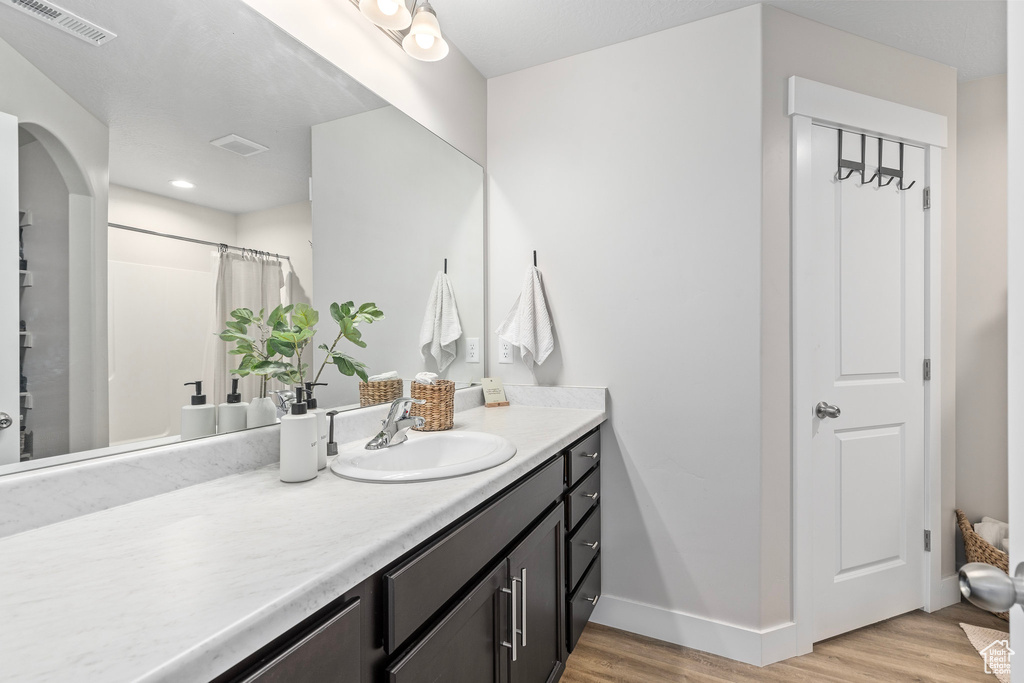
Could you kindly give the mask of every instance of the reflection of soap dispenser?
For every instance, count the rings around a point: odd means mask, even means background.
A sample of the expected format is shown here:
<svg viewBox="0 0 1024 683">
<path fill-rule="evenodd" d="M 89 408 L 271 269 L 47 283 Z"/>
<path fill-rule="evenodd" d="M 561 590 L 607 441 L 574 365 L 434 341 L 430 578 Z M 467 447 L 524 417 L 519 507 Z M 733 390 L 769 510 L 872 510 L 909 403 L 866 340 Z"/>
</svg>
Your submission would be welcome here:
<svg viewBox="0 0 1024 683">
<path fill-rule="evenodd" d="M 247 423 L 247 412 L 249 404 L 241 401 L 241 395 L 238 391 L 239 378 L 231 378 L 231 393 L 227 394 L 226 402 L 217 406 L 217 425 L 218 433 L 227 433 L 246 429 Z"/>
<path fill-rule="evenodd" d="M 307 413 L 307 405 L 302 401 L 303 387 L 296 387 L 296 401 L 291 404 L 290 413 L 281 418 L 280 437 L 280 481 L 290 483 L 302 482 L 315 478 L 317 474 L 317 419 L 315 415 Z"/>
<path fill-rule="evenodd" d="M 215 406 L 206 404 L 206 396 L 202 394 L 202 381 L 186 382 L 184 386 L 195 385 L 195 394 L 191 398 L 191 403 L 181 409 L 181 441 L 216 434 L 216 413 Z"/>
<path fill-rule="evenodd" d="M 317 420 L 318 442 L 318 469 L 321 470 L 325 469 L 327 465 L 327 454 L 328 430 L 326 410 L 318 408 L 318 403 L 313 394 L 315 386 L 326 386 L 326 383 L 321 383 L 305 382 L 307 405 L 309 412 L 315 415 Z"/>
</svg>

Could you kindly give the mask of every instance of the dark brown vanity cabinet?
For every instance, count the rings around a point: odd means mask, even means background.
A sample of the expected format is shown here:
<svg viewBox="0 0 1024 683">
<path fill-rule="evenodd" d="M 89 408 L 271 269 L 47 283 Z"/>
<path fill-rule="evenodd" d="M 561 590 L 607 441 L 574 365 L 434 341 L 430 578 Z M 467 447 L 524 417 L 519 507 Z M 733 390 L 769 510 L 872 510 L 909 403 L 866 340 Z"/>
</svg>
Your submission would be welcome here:
<svg viewBox="0 0 1024 683">
<path fill-rule="evenodd" d="M 600 432 L 595 430 L 572 446 L 566 452 L 566 482 L 569 489 L 565 497 L 566 530 L 566 570 L 565 574 L 566 606 L 566 645 L 568 653 L 573 650 L 600 597 L 601 587 L 600 563 L 601 537 L 600 476 Z"/>
<path fill-rule="evenodd" d="M 276 682 L 335 681 L 350 683 L 552 683 L 560 678 L 568 653 L 577 641 L 600 594 L 600 435 L 596 429 L 570 447 L 551 458 L 384 569 L 370 577 L 306 621 L 219 677 L 218 681 Z"/>
</svg>

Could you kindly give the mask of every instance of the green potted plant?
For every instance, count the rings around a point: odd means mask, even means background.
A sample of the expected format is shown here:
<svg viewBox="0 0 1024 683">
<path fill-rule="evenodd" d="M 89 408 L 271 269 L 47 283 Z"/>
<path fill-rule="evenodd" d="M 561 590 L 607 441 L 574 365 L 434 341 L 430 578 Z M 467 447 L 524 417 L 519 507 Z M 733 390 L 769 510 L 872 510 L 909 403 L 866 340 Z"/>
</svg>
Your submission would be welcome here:
<svg viewBox="0 0 1024 683">
<path fill-rule="evenodd" d="M 265 310 L 261 309 L 257 315 L 247 308 L 234 309 L 231 313 L 232 320 L 225 322 L 225 328 L 219 335 L 223 341 L 235 342 L 236 346 L 228 353 L 242 356 L 238 368 L 230 371 L 234 375 L 245 377 L 251 374 L 260 377 L 259 395 L 251 401 L 247 411 L 247 427 L 255 427 L 275 423 L 277 419 L 276 408 L 271 398 L 267 397 L 268 381 L 291 366 L 280 359 L 282 349 L 273 335 L 275 329 L 282 326 L 286 315 L 292 310 L 292 306 L 278 306 L 264 319 Z"/>
</svg>

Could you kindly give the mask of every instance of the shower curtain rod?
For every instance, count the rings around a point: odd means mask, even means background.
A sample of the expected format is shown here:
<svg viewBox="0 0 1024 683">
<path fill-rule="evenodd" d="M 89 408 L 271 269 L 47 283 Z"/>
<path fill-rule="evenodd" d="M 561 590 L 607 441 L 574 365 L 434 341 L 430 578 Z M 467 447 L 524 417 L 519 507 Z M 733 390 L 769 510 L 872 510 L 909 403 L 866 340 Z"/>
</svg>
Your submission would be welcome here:
<svg viewBox="0 0 1024 683">
<path fill-rule="evenodd" d="M 290 261 L 290 256 L 269 252 L 246 248 L 203 240 L 154 231 L 126 225 L 113 223 L 108 223 L 108 227 L 145 234 L 215 247 L 236 250 L 242 252 L 251 252 L 262 255 L 272 256 L 278 259 Z"/>
</svg>

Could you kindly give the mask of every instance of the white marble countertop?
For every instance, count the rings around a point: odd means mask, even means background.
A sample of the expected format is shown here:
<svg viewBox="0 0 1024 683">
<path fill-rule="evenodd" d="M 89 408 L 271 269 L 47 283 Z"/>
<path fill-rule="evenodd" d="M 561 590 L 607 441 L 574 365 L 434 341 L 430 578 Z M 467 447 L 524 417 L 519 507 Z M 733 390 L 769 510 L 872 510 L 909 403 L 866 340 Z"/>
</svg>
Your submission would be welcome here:
<svg viewBox="0 0 1024 683">
<path fill-rule="evenodd" d="M 518 448 L 515 458 L 490 470 L 453 479 L 410 484 L 374 484 L 343 480 L 325 469 L 316 480 L 300 484 L 280 483 L 276 464 L 0 539 L 0 679 L 22 681 L 112 681 L 207 680 L 232 666 L 508 485 L 605 419 L 605 411 L 515 405 L 498 409 L 475 408 L 456 414 L 456 429 L 491 432 L 509 438 Z"/>
</svg>

